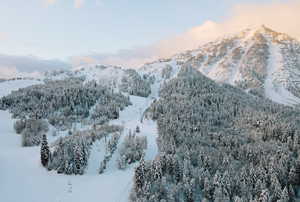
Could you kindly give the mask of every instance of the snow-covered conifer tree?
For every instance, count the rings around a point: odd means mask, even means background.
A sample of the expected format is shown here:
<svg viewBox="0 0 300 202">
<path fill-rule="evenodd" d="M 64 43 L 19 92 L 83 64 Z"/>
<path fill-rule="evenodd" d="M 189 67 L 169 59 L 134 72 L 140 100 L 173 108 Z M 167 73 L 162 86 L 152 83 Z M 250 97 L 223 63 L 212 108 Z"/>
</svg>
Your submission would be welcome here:
<svg viewBox="0 0 300 202">
<path fill-rule="evenodd" d="M 47 136 L 44 134 L 42 137 L 41 152 L 40 150 L 41 156 L 41 162 L 44 167 L 46 167 L 48 164 L 50 156 L 50 152 L 47 139 Z"/>
</svg>

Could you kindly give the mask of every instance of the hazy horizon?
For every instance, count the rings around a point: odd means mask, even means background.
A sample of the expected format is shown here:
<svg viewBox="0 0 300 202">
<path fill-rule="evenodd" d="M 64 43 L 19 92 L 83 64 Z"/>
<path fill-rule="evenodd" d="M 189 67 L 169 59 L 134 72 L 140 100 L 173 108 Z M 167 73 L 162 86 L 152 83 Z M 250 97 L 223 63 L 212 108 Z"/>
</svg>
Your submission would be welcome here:
<svg viewBox="0 0 300 202">
<path fill-rule="evenodd" d="M 10 77 L 19 73 L 35 74 L 42 71 L 96 63 L 118 65 L 129 67 L 137 67 L 144 63 L 163 57 L 168 57 L 176 53 L 198 47 L 202 43 L 212 40 L 225 34 L 237 32 L 250 26 L 264 24 L 278 31 L 287 33 L 296 38 L 300 39 L 300 22 L 295 21 L 300 17 L 297 11 L 300 7 L 300 2 L 296 0 L 286 1 L 275 1 L 269 0 L 259 1 L 255 0 L 201 1 L 192 0 L 188 2 L 177 1 L 153 1 L 149 2 L 129 1 L 81 0 L 68 1 L 56 0 L 31 0 L 24 2 L 13 0 L 0 4 L 0 10 L 6 18 L 1 21 L 0 40 L 2 44 L 0 48 L 0 77 Z"/>
</svg>

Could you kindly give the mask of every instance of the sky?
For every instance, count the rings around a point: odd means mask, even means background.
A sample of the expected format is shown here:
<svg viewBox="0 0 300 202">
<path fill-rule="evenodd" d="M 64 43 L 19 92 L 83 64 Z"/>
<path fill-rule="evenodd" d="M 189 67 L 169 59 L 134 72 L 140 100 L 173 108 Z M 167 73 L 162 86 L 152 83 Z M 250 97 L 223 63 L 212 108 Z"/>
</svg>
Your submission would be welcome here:
<svg viewBox="0 0 300 202">
<path fill-rule="evenodd" d="M 268 24 L 298 37 L 299 26 L 296 21 L 300 7 L 300 0 L 212 0 L 154 0 L 150 1 L 134 0 L 28 0 L 24 1 L 16 0 L 1 0 L 0 7 L 1 16 L 0 21 L 0 77 L 8 77 L 19 72 L 33 73 L 59 68 L 67 68 L 90 63 L 100 63 L 136 67 L 146 62 L 162 57 L 166 57 L 184 50 L 194 48 L 204 42 L 229 32 L 236 32 L 247 26 L 254 24 Z M 283 18 L 283 22 L 277 23 L 279 17 Z"/>
</svg>

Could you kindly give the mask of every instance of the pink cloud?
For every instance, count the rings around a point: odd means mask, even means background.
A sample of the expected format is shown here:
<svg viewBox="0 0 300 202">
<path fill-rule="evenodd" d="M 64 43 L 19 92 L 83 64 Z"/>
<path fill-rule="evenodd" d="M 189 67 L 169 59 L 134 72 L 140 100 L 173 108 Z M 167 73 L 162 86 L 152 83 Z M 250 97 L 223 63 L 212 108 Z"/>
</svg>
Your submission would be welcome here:
<svg viewBox="0 0 300 202">
<path fill-rule="evenodd" d="M 84 4 L 84 0 L 74 0 L 74 7 L 77 8 L 81 8 L 83 5 Z"/>
<path fill-rule="evenodd" d="M 81 8 L 84 4 L 84 0 L 74 0 L 73 2 L 74 8 Z M 49 6 L 56 4 L 58 1 L 59 0 L 46 0 L 46 5 Z"/>
<path fill-rule="evenodd" d="M 46 0 L 46 5 L 52 5 L 56 3 L 58 1 L 56 0 Z"/>
<path fill-rule="evenodd" d="M 0 78 L 9 79 L 19 77 L 28 77 L 39 78 L 41 75 L 41 73 L 36 71 L 32 72 L 24 72 L 18 71 L 16 67 L 10 66 L 12 67 L 0 66 Z"/>
<path fill-rule="evenodd" d="M 183 33 L 176 36 L 172 36 L 164 40 L 158 41 L 157 43 L 144 47 L 133 48 L 129 50 L 122 50 L 114 54 L 95 54 L 77 57 L 72 57 L 71 60 L 74 66 L 82 64 L 99 63 L 135 67 L 142 65 L 143 63 L 152 61 L 159 58 L 169 57 L 179 52 L 197 48 L 202 44 L 231 33 L 235 33 L 247 28 L 264 24 L 277 31 L 286 33 L 296 38 L 300 39 L 300 12 L 300 2 L 296 0 L 295 1 L 291 1 L 263 4 L 239 4 L 232 8 L 231 13 L 231 17 L 219 22 L 207 21 L 200 25 L 192 28 Z"/>
</svg>

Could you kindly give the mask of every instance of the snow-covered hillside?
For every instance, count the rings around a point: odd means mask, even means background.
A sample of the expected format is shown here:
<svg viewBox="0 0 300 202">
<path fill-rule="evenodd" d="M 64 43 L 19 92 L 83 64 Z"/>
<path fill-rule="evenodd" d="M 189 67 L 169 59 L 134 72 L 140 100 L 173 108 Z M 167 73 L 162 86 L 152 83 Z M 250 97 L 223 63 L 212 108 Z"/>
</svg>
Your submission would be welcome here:
<svg viewBox="0 0 300 202">
<path fill-rule="evenodd" d="M 254 91 L 260 95 L 270 99 L 275 102 L 287 105 L 300 104 L 300 42 L 283 33 L 277 32 L 263 25 L 244 30 L 239 33 L 229 35 L 214 41 L 209 42 L 196 49 L 177 54 L 170 58 L 158 60 L 144 65 L 140 68 L 135 70 L 141 75 L 150 75 L 154 76 L 156 80 L 160 80 L 174 77 L 180 68 L 186 66 L 192 66 L 208 77 L 218 82 L 224 82 L 241 88 L 247 91 Z M 71 76 L 84 78 L 88 81 L 95 80 L 104 85 L 113 85 L 117 87 L 126 73 L 126 68 L 113 66 L 91 65 L 90 66 L 80 67 L 70 71 L 56 72 L 46 75 L 45 79 L 51 79 L 53 80 L 67 78 Z"/>
<path fill-rule="evenodd" d="M 282 104 L 291 105 L 295 105 L 300 103 L 300 98 L 295 96 L 289 91 L 285 88 L 283 84 L 279 82 L 275 82 L 277 78 L 276 79 L 276 74 L 280 73 L 282 67 L 283 61 L 282 55 L 280 53 L 280 49 L 279 47 L 274 45 L 270 45 L 269 48 L 270 53 L 269 58 L 269 62 L 267 68 L 267 75 L 265 81 L 264 88 L 265 86 L 265 93 L 266 97 L 270 98 L 270 99 Z"/>
<path fill-rule="evenodd" d="M 90 66 L 78 67 L 71 70 L 65 70 L 59 71 L 47 72 L 45 76 L 45 79 L 54 80 L 60 80 L 72 77 L 76 77 L 85 79 L 86 81 L 90 81 L 94 80 L 104 85 L 116 85 L 121 83 L 121 79 L 122 79 L 125 73 L 125 70 L 120 67 L 115 66 L 99 65 L 88 65 Z"/>
<path fill-rule="evenodd" d="M 218 82 L 225 82 L 242 88 L 248 91 L 253 89 L 262 95 L 278 103 L 289 105 L 300 104 L 300 42 L 292 38 L 285 34 L 276 32 L 264 26 L 260 26 L 254 28 L 248 29 L 236 34 L 233 34 L 208 43 L 195 50 L 188 51 L 184 53 L 178 54 L 171 58 L 154 62 L 149 64 L 144 65 L 141 69 L 151 71 L 157 71 L 157 67 L 165 66 L 167 64 L 174 67 L 173 63 L 180 66 L 192 66 L 208 77 Z"/>
<path fill-rule="evenodd" d="M 141 136 L 146 136 L 148 143 L 145 153 L 145 160 L 153 160 L 158 153 L 156 139 L 158 135 L 157 126 L 155 121 L 144 119 L 145 112 L 153 102 L 159 100 L 159 88 L 171 79 L 177 77 L 179 71 L 184 67 L 191 66 L 206 76 L 218 82 L 223 82 L 240 87 L 248 92 L 253 91 L 278 103 L 290 106 L 300 104 L 300 43 L 284 34 L 278 33 L 263 26 L 258 28 L 246 30 L 238 34 L 232 35 L 204 45 L 198 49 L 185 52 L 168 59 L 163 59 L 147 64 L 136 70 L 127 70 L 120 67 L 99 65 L 83 67 L 68 71 L 58 71 L 45 74 L 44 82 L 51 80 L 59 80 L 71 78 L 81 78 L 85 84 L 94 80 L 98 83 L 109 88 L 112 92 L 117 91 L 129 97 L 131 104 L 121 111 L 117 119 L 109 121 L 109 124 L 122 125 L 124 129 L 117 147 L 123 143 L 126 135 L 131 131 L 135 131 L 138 125 L 141 132 L 136 135 Z M 117 201 L 126 202 L 133 184 L 134 169 L 137 163 L 129 165 L 124 171 L 117 168 L 118 152 L 113 153 L 103 174 L 99 174 L 99 167 L 106 154 L 106 143 L 104 139 L 97 140 L 92 145 L 87 167 L 83 175 L 71 175 L 57 174 L 54 170 L 49 172 L 40 163 L 40 147 L 21 147 L 21 137 L 14 132 L 13 127 L 14 121 L 8 111 L 0 111 L 0 194 L 0 198 L 4 198 L 6 202 L 22 201 L 27 202 L 78 202 L 94 202 L 99 201 L 112 202 Z M 15 90 L 43 82 L 23 79 L 0 82 L 0 98 Z M 52 136 L 52 132 L 56 130 L 51 125 L 48 139 L 50 144 L 63 136 L 67 136 L 67 131 L 59 131 L 56 137 Z M 90 129 L 92 125 L 77 125 L 76 130 Z M 189 71 L 190 75 L 196 72 Z"/>
<path fill-rule="evenodd" d="M 115 152 L 108 164 L 104 173 L 100 175 L 98 171 L 100 162 L 104 158 L 105 150 L 105 143 L 101 140 L 93 144 L 87 168 L 84 175 L 80 176 L 58 174 L 54 171 L 48 172 L 40 163 L 40 147 L 21 147 L 21 137 L 14 132 L 13 127 L 14 122 L 7 111 L 0 111 L 0 156 L 1 168 L 0 177 L 1 181 L 0 186 L 0 192 L 1 198 L 8 202 L 22 201 L 27 202 L 39 202 L 42 200 L 46 202 L 83 202 L 87 201 L 92 202 L 104 201 L 111 202 L 119 202 L 127 201 L 132 185 L 132 180 L 136 164 L 130 165 L 126 170 L 119 170 L 117 167 L 117 152 Z M 121 144 L 124 137 L 130 131 L 134 131 L 138 125 L 141 131 L 138 135 L 147 136 L 148 145 L 146 153 L 145 159 L 150 160 L 154 159 L 158 151 L 156 143 L 157 132 L 156 123 L 150 120 L 142 120 L 143 112 L 147 109 L 158 94 L 158 85 L 152 85 L 152 94 L 147 98 L 135 96 L 130 96 L 131 105 L 122 111 L 119 118 L 110 122 L 112 124 L 122 125 L 124 129 L 119 145 Z M 40 83 L 36 81 L 19 80 L 21 81 L 10 81 L 0 83 L 0 97 L 4 96 L 8 94 L 13 90 Z M 50 143 L 56 138 L 49 138 Z"/>
<path fill-rule="evenodd" d="M 41 83 L 40 81 L 34 80 L 25 80 L 22 79 L 18 80 L 11 80 L 5 81 L 0 83 L 0 97 L 2 97 L 7 95 L 12 91 L 20 89 L 18 88 L 23 88 L 29 86 Z"/>
</svg>

